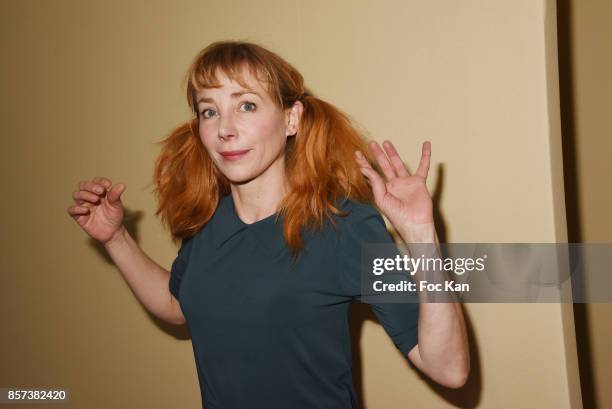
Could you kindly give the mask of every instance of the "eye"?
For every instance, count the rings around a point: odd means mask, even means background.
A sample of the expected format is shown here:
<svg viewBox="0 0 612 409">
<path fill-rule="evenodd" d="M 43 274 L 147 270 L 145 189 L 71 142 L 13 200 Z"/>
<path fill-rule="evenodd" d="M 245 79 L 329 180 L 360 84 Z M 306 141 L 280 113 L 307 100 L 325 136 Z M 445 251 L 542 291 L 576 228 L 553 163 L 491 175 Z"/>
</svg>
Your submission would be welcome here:
<svg viewBox="0 0 612 409">
<path fill-rule="evenodd" d="M 251 102 L 246 102 L 240 106 L 243 107 L 247 107 L 247 111 L 245 112 L 253 112 L 255 111 L 257 107 L 256 104 L 255 104 Z"/>
<path fill-rule="evenodd" d="M 210 109 L 204 109 L 201 113 L 202 117 L 206 119 L 210 118 L 214 115 L 208 115 L 206 114 L 210 112 L 214 113 L 214 111 Z"/>
</svg>

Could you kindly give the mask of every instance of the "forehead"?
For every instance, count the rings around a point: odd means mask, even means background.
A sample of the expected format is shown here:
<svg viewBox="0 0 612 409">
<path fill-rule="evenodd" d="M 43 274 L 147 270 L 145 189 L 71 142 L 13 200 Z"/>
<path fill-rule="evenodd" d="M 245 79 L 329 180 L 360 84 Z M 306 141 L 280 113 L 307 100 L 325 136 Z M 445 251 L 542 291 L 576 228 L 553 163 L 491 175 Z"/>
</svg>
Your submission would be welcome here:
<svg viewBox="0 0 612 409">
<path fill-rule="evenodd" d="M 268 97 L 269 91 L 267 82 L 261 80 L 261 75 L 254 73 L 250 70 L 244 68 L 235 73 L 228 73 L 220 69 L 216 69 L 213 75 L 208 78 L 203 78 L 198 84 L 194 84 L 197 95 L 202 96 L 209 94 L 213 94 L 222 90 L 228 92 L 243 91 L 247 91 L 251 90 L 256 91 L 264 98 Z"/>
</svg>

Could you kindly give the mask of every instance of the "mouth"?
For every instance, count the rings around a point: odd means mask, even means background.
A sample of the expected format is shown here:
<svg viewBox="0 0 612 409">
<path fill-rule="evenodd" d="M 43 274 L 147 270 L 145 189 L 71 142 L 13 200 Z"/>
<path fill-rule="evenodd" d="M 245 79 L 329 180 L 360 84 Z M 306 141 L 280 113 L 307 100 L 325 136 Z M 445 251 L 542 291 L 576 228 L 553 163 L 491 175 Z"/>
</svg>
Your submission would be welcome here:
<svg viewBox="0 0 612 409">
<path fill-rule="evenodd" d="M 219 152 L 223 158 L 223 159 L 231 161 L 237 160 L 245 156 L 250 150 L 251 149 L 248 149 L 244 150 L 238 150 Z"/>
</svg>

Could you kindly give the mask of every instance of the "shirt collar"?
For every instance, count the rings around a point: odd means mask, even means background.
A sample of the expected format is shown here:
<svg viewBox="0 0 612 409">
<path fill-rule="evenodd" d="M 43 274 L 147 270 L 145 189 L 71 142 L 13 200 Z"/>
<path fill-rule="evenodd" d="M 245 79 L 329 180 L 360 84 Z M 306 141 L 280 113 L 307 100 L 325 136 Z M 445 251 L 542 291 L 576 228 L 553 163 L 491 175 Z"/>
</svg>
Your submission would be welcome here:
<svg viewBox="0 0 612 409">
<path fill-rule="evenodd" d="M 216 249 L 220 248 L 230 239 L 234 236 L 248 229 L 252 229 L 254 234 L 261 235 L 260 246 L 271 251 L 275 254 L 288 247 L 284 238 L 283 231 L 283 216 L 275 214 L 251 224 L 244 223 L 238 216 L 236 212 L 232 195 L 230 193 L 220 198 L 218 206 L 213 218 L 213 242 Z M 340 209 L 345 210 L 349 200 L 345 197 L 341 196 L 336 204 Z"/>
<path fill-rule="evenodd" d="M 284 244 L 284 238 L 282 235 L 282 217 L 275 214 L 251 224 L 244 223 L 238 216 L 234 206 L 233 196 L 230 193 L 220 199 L 217 209 L 214 216 L 214 234 L 213 241 L 217 250 L 226 242 L 235 235 L 248 229 L 256 230 L 255 234 L 262 235 L 261 239 L 269 246 L 278 246 Z"/>
</svg>

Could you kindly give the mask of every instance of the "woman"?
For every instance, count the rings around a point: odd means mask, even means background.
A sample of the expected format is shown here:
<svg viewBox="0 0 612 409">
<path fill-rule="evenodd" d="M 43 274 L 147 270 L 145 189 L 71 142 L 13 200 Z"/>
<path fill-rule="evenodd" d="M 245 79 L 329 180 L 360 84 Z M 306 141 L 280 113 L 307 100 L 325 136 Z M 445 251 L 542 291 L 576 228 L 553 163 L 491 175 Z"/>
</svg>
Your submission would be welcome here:
<svg viewBox="0 0 612 409">
<path fill-rule="evenodd" d="M 425 184 L 429 166 L 430 144 L 425 142 L 417 172 L 410 176 L 391 142 L 367 145 L 383 175 L 373 168 L 365 144 L 346 116 L 331 105 L 305 92 L 303 78 L 289 63 L 259 45 L 241 42 L 216 42 L 203 49 L 194 60 L 187 74 L 187 97 L 196 115 L 166 138 L 154 172 L 160 214 L 175 239 L 183 241 L 169 273 L 143 253 L 122 225 L 123 212 L 120 197 L 126 186 L 101 177 L 81 182 L 68 212 L 90 236 L 103 243 L 140 302 L 155 315 L 173 324 L 187 323 L 191 333 L 202 397 L 206 408 L 353 408 L 358 407 L 352 379 L 349 322 L 350 301 L 360 299 L 361 244 L 393 242 L 375 205 L 388 218 L 406 243 L 438 243 L 432 216 L 432 203 Z M 467 378 L 469 363 L 465 326 L 460 306 L 453 303 L 383 303 L 370 305 L 399 350 L 424 373 L 446 387 L 461 387 Z"/>
</svg>

